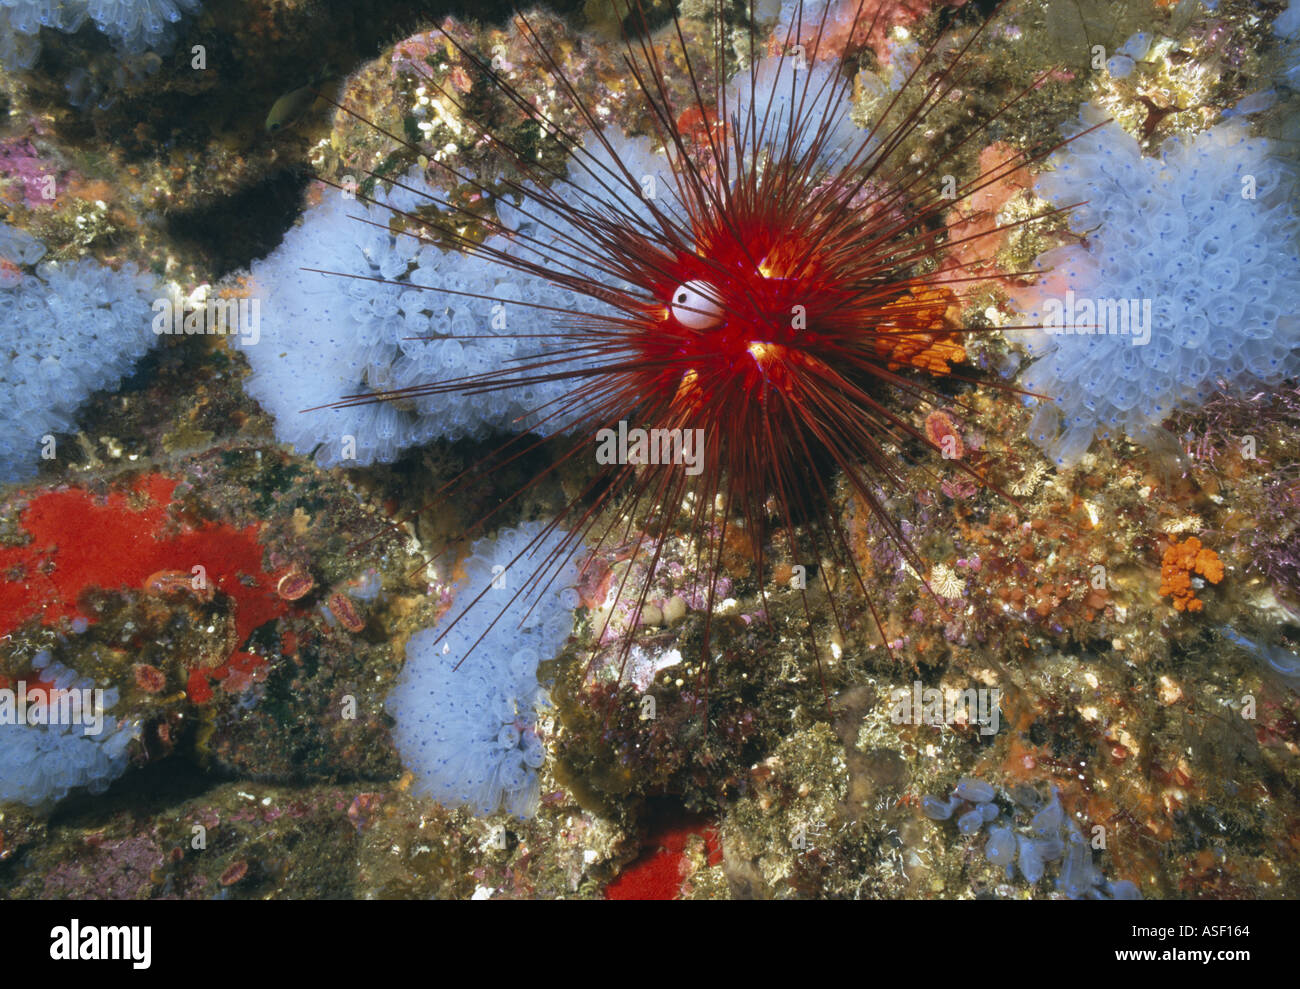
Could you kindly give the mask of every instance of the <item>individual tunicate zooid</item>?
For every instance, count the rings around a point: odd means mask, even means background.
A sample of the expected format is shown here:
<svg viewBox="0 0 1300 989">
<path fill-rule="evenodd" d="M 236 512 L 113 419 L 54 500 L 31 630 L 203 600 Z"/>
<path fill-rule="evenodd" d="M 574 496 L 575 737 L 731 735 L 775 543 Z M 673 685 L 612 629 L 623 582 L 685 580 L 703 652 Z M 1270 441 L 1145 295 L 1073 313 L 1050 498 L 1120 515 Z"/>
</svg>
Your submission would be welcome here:
<svg viewBox="0 0 1300 989">
<path fill-rule="evenodd" d="M 992 784 L 969 777 L 963 777 L 957 784 L 953 792 L 955 796 L 973 803 L 984 803 L 992 800 L 995 794 L 995 790 Z"/>
<path fill-rule="evenodd" d="M 921 807 L 926 816 L 934 820 L 946 820 L 950 818 L 958 802 L 956 799 L 945 801 L 931 795 L 927 795 L 922 798 Z"/>
</svg>

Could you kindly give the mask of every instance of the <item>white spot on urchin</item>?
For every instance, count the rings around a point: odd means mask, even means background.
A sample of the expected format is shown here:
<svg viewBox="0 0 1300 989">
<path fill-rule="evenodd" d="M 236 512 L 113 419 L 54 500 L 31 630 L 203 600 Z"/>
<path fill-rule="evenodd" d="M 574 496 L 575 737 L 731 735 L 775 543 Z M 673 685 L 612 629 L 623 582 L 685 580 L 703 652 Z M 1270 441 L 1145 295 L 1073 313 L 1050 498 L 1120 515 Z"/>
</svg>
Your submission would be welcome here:
<svg viewBox="0 0 1300 989">
<path fill-rule="evenodd" d="M 671 299 L 671 313 L 678 323 L 690 329 L 709 329 L 721 323 L 724 311 L 714 288 L 706 282 L 699 280 L 693 280 L 680 285 L 673 291 Z"/>
</svg>

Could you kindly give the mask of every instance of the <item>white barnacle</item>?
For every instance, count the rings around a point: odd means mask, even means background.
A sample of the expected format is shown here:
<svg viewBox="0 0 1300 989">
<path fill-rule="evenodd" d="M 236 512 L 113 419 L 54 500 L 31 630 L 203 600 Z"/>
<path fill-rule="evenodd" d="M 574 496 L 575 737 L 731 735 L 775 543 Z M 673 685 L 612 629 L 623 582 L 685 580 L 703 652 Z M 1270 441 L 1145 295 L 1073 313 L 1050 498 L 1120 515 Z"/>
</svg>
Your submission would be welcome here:
<svg viewBox="0 0 1300 989">
<path fill-rule="evenodd" d="M 948 599 L 960 598 L 965 591 L 965 582 L 949 567 L 945 564 L 937 564 L 931 571 L 929 584 L 937 596 Z"/>
</svg>

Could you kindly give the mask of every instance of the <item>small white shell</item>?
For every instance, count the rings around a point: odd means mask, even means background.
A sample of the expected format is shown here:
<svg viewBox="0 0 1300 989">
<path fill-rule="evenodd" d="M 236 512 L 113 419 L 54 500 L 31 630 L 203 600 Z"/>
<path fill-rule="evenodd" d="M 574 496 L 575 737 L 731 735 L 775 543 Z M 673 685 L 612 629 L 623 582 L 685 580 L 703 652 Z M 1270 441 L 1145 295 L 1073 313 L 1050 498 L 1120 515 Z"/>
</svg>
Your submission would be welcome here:
<svg viewBox="0 0 1300 989">
<path fill-rule="evenodd" d="M 672 293 L 671 310 L 673 317 L 682 325 L 691 329 L 707 329 L 722 323 L 723 309 L 716 296 L 716 290 L 707 282 L 700 280 L 691 280 L 677 287 Z"/>
</svg>

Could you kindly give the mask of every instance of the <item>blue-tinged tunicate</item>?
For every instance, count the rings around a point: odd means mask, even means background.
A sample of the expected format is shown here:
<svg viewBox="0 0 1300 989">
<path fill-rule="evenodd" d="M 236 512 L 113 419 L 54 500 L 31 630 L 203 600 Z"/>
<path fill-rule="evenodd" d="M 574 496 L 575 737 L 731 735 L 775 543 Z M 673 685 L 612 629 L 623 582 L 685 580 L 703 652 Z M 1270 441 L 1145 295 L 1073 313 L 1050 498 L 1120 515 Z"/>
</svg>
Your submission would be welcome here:
<svg viewBox="0 0 1300 989">
<path fill-rule="evenodd" d="M 1049 864 L 1061 862 L 1056 885 L 1070 899 L 1142 899 L 1139 888 L 1128 880 L 1108 884 L 1093 860 L 1091 851 L 1077 824 L 1066 816 L 1055 786 L 1046 805 L 1031 788 L 1021 785 L 1004 794 L 1012 808 L 1006 817 L 994 799 L 997 790 L 990 784 L 967 777 L 961 780 L 948 801 L 927 794 L 920 800 L 923 812 L 934 820 L 946 820 L 961 806 L 968 808 L 957 817 L 957 832 L 968 837 L 978 834 L 988 823 L 988 838 L 984 846 L 984 856 L 991 864 L 1005 869 L 1008 880 L 1018 871 L 1029 884 L 1035 884 L 1045 876 Z M 989 801 L 973 804 L 960 795 L 989 796 Z M 1027 825 L 1028 833 L 1016 829 Z M 1027 823 L 1023 818 L 1032 811 Z"/>
<path fill-rule="evenodd" d="M 1076 824 L 1070 820 L 1068 831 L 1066 855 L 1057 884 L 1070 899 L 1088 898 L 1105 898 L 1101 890 L 1105 883 L 1104 877 L 1094 863 L 1091 850 Z"/>
<path fill-rule="evenodd" d="M 1109 74 L 1116 78 L 1127 78 L 1132 72 L 1135 66 L 1134 59 L 1129 56 L 1117 53 L 1108 60 L 1106 64 L 1106 68 Z"/>
<path fill-rule="evenodd" d="M 1275 673 L 1290 687 L 1295 690 L 1300 690 L 1300 655 L 1281 646 L 1273 646 L 1261 644 L 1238 633 L 1229 626 L 1220 626 L 1219 631 L 1225 638 L 1245 651 Z"/>
<path fill-rule="evenodd" d="M 794 118 L 822 121 L 822 126 L 796 128 L 792 150 L 795 155 L 805 154 L 818 144 L 821 154 L 830 161 L 865 154 L 866 150 L 879 142 L 879 136 L 855 125 L 851 119 L 850 102 L 833 84 L 834 75 L 840 70 L 834 60 L 818 59 L 799 71 L 809 74 L 796 90 L 791 84 L 790 60 L 787 56 L 775 55 L 755 60 L 752 76 L 748 69 L 734 78 L 727 92 L 727 101 L 737 118 L 743 120 L 751 112 L 761 114 L 767 134 L 784 132 Z M 897 63 L 906 59 L 906 46 L 900 46 L 891 65 L 882 67 L 882 77 L 864 74 L 860 82 L 887 95 L 908 76 Z M 752 156 L 759 142 L 760 128 L 746 129 L 748 141 L 747 155 Z"/>
<path fill-rule="evenodd" d="M 1147 55 L 1151 42 L 1151 36 L 1144 32 L 1133 35 L 1123 44 L 1107 62 L 1107 72 L 1115 78 L 1126 78 L 1133 71 L 1136 62 L 1142 59 Z"/>
<path fill-rule="evenodd" d="M 1041 852 L 1037 842 L 1024 836 L 1018 836 L 1019 853 L 1018 862 L 1020 872 L 1028 882 L 1032 884 L 1038 882 L 1044 874 L 1045 866 Z"/>
<path fill-rule="evenodd" d="M 1142 899 L 1140 891 L 1136 884 L 1129 880 L 1122 880 L 1108 884 L 1108 891 L 1113 900 L 1138 900 Z"/>
<path fill-rule="evenodd" d="M 1060 879 L 1063 891 L 1072 899 L 1081 898 L 1092 885 L 1087 862 L 1088 852 L 1086 846 L 1081 838 L 1071 836 L 1062 869 Z"/>
<path fill-rule="evenodd" d="M 928 817 L 934 820 L 945 820 L 949 818 L 960 801 L 955 798 L 945 801 L 930 795 L 922 797 L 921 805 L 923 813 Z"/>
<path fill-rule="evenodd" d="M 1300 3 L 1295 0 L 1291 0 L 1287 8 L 1273 21 L 1273 30 L 1279 37 L 1293 39 L 1300 37 Z"/>
<path fill-rule="evenodd" d="M 1040 855 L 1045 862 L 1054 862 L 1060 860 L 1065 851 L 1065 844 L 1058 835 L 1051 835 L 1047 837 L 1035 840 Z"/>
<path fill-rule="evenodd" d="M 1277 102 L 1277 92 L 1271 89 L 1264 91 L 1257 92 L 1242 98 L 1236 105 L 1225 110 L 1222 115 L 1225 118 L 1249 115 L 1260 112 L 1269 108 Z"/>
<path fill-rule="evenodd" d="M 953 791 L 953 795 L 961 799 L 976 803 L 982 803 L 992 800 L 995 795 L 995 789 L 991 784 L 967 777 L 960 779 Z"/>
<path fill-rule="evenodd" d="M 1017 850 L 1017 837 L 1011 826 L 996 826 L 990 828 L 988 841 L 985 847 L 985 854 L 988 861 L 997 866 L 1010 867 L 1015 861 Z"/>
<path fill-rule="evenodd" d="M 1054 834 L 1058 832 L 1063 822 L 1063 809 L 1060 804 L 1058 793 L 1053 789 L 1052 797 L 1048 804 L 1035 814 L 1031 822 L 1031 826 L 1035 832 L 1041 835 Z"/>
</svg>

